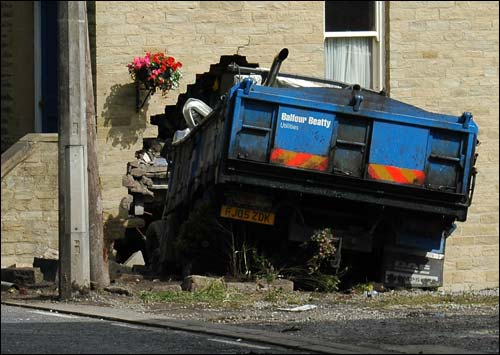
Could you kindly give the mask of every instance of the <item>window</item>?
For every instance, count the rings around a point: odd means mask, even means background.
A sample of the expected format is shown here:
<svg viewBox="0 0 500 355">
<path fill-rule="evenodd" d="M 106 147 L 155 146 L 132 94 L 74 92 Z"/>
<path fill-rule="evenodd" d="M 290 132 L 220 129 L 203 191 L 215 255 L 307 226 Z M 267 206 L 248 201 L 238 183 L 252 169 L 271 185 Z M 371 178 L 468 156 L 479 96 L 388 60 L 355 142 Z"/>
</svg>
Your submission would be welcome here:
<svg viewBox="0 0 500 355">
<path fill-rule="evenodd" d="M 379 1 L 325 1 L 325 78 L 351 84 L 356 84 L 379 91 L 383 89 L 383 2 Z"/>
</svg>

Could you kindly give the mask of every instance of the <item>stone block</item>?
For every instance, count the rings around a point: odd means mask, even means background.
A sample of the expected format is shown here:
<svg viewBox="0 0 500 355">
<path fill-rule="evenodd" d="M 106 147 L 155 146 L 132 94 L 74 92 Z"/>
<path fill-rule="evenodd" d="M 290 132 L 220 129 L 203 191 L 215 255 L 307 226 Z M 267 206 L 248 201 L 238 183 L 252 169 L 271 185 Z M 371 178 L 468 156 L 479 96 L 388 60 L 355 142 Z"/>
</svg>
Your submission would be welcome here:
<svg viewBox="0 0 500 355">
<path fill-rule="evenodd" d="M 266 281 L 268 280 L 259 279 L 258 281 L 257 279 L 257 289 L 262 291 L 273 290 L 281 290 L 284 292 L 292 292 L 294 287 L 294 283 L 292 281 L 284 279 L 277 279 L 271 282 Z"/>
<path fill-rule="evenodd" d="M 490 213 L 486 214 L 480 215 L 480 219 L 481 223 L 490 224 L 498 223 L 499 221 L 499 215 L 496 213 Z"/>
<path fill-rule="evenodd" d="M 35 196 L 40 199 L 57 199 L 58 197 L 57 190 L 56 192 L 52 191 L 48 191 L 43 189 L 39 189 L 34 192 Z"/>
<path fill-rule="evenodd" d="M 418 9 L 418 11 L 416 11 L 416 19 L 419 20 L 438 20 L 439 18 L 439 10 L 435 8 L 432 8 L 428 9 Z"/>
<path fill-rule="evenodd" d="M 17 191 L 14 196 L 14 199 L 17 200 L 32 200 L 34 197 L 34 195 L 32 191 Z"/>
<path fill-rule="evenodd" d="M 237 291 L 243 293 L 251 293 L 256 291 L 257 289 L 257 284 L 254 282 L 226 282 L 227 289 Z"/>
<path fill-rule="evenodd" d="M 486 271 L 485 273 L 486 277 L 486 281 L 489 282 L 496 282 L 498 286 L 499 276 L 499 272 L 498 270 L 494 270 L 492 271 Z"/>
<path fill-rule="evenodd" d="M 396 21 L 402 21 L 415 20 L 416 18 L 416 10 L 414 9 L 393 9 L 395 10 L 391 10 L 390 15 L 391 20 Z"/>
<path fill-rule="evenodd" d="M 486 281 L 486 274 L 483 272 L 479 272 L 476 270 L 467 270 L 465 271 L 464 272 L 464 282 L 477 285 Z"/>
<path fill-rule="evenodd" d="M 202 289 L 206 288 L 215 282 L 221 281 L 221 278 L 201 276 L 199 275 L 190 275 L 186 277 L 185 278 L 181 285 L 182 290 L 191 292 L 198 291 L 202 290 Z"/>
<path fill-rule="evenodd" d="M 24 267 L 22 268 L 9 268 L 1 269 L 1 280 L 4 281 L 11 282 L 17 285 L 32 285 L 40 283 L 43 281 L 43 275 L 39 268 L 35 267 Z"/>
<path fill-rule="evenodd" d="M 456 263 L 456 269 L 461 270 L 469 270 L 472 268 L 472 264 L 473 264 L 471 260 L 464 259 L 466 260 L 458 260 Z"/>
<path fill-rule="evenodd" d="M 116 262 L 117 261 L 110 260 L 109 263 L 109 269 L 110 279 L 112 280 L 116 280 L 124 274 L 132 274 L 132 269 L 131 267 L 127 267 Z"/>
<path fill-rule="evenodd" d="M 134 267 L 135 265 L 139 265 L 144 266 L 145 264 L 145 262 L 141 251 L 137 251 L 128 258 L 123 264 L 124 266 L 129 267 Z"/>
<path fill-rule="evenodd" d="M 131 34 L 140 33 L 140 27 L 139 25 L 121 24 L 120 25 L 113 26 L 115 25 L 110 25 L 102 26 L 102 32 L 104 35 Z M 125 48 L 120 48 L 123 54 L 124 49 Z"/>
<path fill-rule="evenodd" d="M 131 294 L 131 293 L 127 288 L 118 286 L 109 286 L 104 288 L 105 291 L 116 294 L 130 296 Z"/>
<path fill-rule="evenodd" d="M 165 283 L 161 282 L 161 283 L 153 285 L 149 290 L 149 291 L 154 292 L 181 292 L 182 288 L 180 283 L 175 283 L 171 282 Z"/>
<path fill-rule="evenodd" d="M 474 238 L 472 237 L 457 237 L 459 236 L 452 238 L 453 242 L 452 241 L 452 245 L 463 246 L 470 246 L 474 245 Z"/>
<path fill-rule="evenodd" d="M 41 211 L 27 211 L 25 212 L 20 212 L 19 217 L 22 220 L 41 220 L 43 215 Z M 3 216 L 2 217 L 3 219 Z"/>
<path fill-rule="evenodd" d="M 9 255 L 11 256 L 6 256 L 2 255 L 1 260 L 1 268 L 13 267 L 17 261 L 17 259 L 15 256 Z"/>
<path fill-rule="evenodd" d="M 29 241 L 27 242 L 20 242 L 16 243 L 16 247 L 15 252 L 17 255 L 21 255 L 26 254 L 24 255 L 31 254 L 31 255 L 35 252 L 36 246 L 33 242 Z M 29 235 L 32 233 L 26 233 Z"/>
<path fill-rule="evenodd" d="M 35 276 L 35 284 L 39 284 L 43 282 L 45 278 L 40 268 L 38 267 L 33 267 L 33 269 Z"/>
<path fill-rule="evenodd" d="M 141 228 L 145 227 L 145 221 L 143 218 L 135 217 L 130 217 L 126 219 L 125 219 L 123 223 L 124 228 Z"/>
<path fill-rule="evenodd" d="M 130 35 L 126 37 L 129 44 L 130 45 L 144 45 L 146 42 L 144 37 L 142 36 Z"/>
<path fill-rule="evenodd" d="M 132 176 L 138 178 L 146 174 L 146 171 L 144 169 L 138 168 L 132 168 L 130 173 L 131 173 Z"/>
<path fill-rule="evenodd" d="M 494 246 L 486 246 L 482 248 L 481 249 L 481 255 L 484 256 L 499 256 L 499 246 L 498 244 Z"/>
<path fill-rule="evenodd" d="M 153 24 L 160 24 L 165 23 L 165 13 L 163 12 L 152 12 L 147 14 L 140 12 L 133 12 L 131 13 L 127 13 L 126 16 L 126 23 L 129 24 L 140 24 L 144 23 Z"/>
</svg>

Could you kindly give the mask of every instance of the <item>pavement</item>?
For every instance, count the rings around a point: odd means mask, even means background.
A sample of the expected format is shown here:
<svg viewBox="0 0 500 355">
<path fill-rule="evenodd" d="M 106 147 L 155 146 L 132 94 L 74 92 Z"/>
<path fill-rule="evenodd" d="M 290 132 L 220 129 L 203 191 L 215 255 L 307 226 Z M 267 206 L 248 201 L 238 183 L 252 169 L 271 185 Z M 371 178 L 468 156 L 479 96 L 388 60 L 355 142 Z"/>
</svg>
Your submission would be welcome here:
<svg viewBox="0 0 500 355">
<path fill-rule="evenodd" d="M 292 349 L 303 350 L 314 353 L 339 354 L 414 354 L 418 353 L 447 354 L 469 354 L 476 353 L 462 349 L 440 346 L 412 345 L 400 346 L 379 344 L 378 348 L 337 343 L 320 339 L 294 336 L 266 330 L 249 329 L 244 327 L 225 324 L 217 324 L 200 321 L 188 320 L 179 320 L 156 314 L 152 319 L 151 315 L 135 311 L 108 307 L 63 303 L 45 303 L 33 301 L 24 301 L 2 300 L 2 304 L 49 311 L 127 323 L 152 327 L 172 329 L 241 339 L 285 347 Z"/>
<path fill-rule="evenodd" d="M 379 350 L 371 348 L 328 342 L 319 339 L 303 338 L 272 332 L 246 328 L 238 326 L 223 324 L 216 324 L 198 321 L 188 320 L 177 320 L 164 316 L 158 315 L 153 318 L 150 315 L 134 311 L 105 307 L 64 303 L 51 304 L 36 302 L 6 301 L 2 301 L 2 304 L 56 312 L 129 323 L 138 325 L 172 329 L 236 338 L 281 346 L 293 349 L 304 350 L 316 353 L 339 354 L 361 354 L 365 353 L 378 354 L 386 354 L 387 350 Z"/>
</svg>

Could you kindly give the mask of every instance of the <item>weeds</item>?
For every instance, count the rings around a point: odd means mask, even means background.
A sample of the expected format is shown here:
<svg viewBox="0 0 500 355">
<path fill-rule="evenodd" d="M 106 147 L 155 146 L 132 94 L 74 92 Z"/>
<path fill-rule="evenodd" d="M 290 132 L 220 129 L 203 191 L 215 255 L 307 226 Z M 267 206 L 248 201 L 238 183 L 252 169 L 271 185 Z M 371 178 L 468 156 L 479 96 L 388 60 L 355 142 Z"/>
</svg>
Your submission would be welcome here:
<svg viewBox="0 0 500 355">
<path fill-rule="evenodd" d="M 338 271 L 339 251 L 335 244 L 340 240 L 333 235 L 333 233 L 329 227 L 324 229 L 315 231 L 310 240 L 301 246 L 306 250 L 309 257 L 305 262 L 307 268 L 300 266 L 282 269 L 282 273 L 292 280 L 301 288 L 321 292 L 337 292 L 341 281 L 341 277 L 345 275 L 347 268 L 340 272 Z"/>
<path fill-rule="evenodd" d="M 232 231 L 229 232 L 231 239 L 229 249 L 230 249 L 229 256 L 229 272 L 232 277 L 236 279 L 251 279 L 252 275 L 252 272 L 250 268 L 250 262 L 248 259 L 248 255 L 253 249 L 247 245 L 245 235 L 242 242 L 239 248 L 237 244 L 237 239 Z"/>
<path fill-rule="evenodd" d="M 252 264 L 256 270 L 255 275 L 256 276 L 265 280 L 269 284 L 271 283 L 280 277 L 280 271 L 276 270 L 274 266 L 270 260 L 262 254 L 259 254 L 256 249 L 251 249 Z"/>
<path fill-rule="evenodd" d="M 220 303 L 227 300 L 231 294 L 226 292 L 226 288 L 223 282 L 219 280 L 216 280 L 201 290 L 192 292 L 178 291 L 151 292 L 147 291 L 142 291 L 138 294 L 140 299 L 147 303 L 154 302 L 181 303 Z"/>
<path fill-rule="evenodd" d="M 352 292 L 356 293 L 357 294 L 361 294 L 365 292 L 370 292 L 374 290 L 374 287 L 372 283 L 366 283 L 362 284 L 358 284 L 352 287 Z"/>
<path fill-rule="evenodd" d="M 287 256 L 283 262 L 297 266 L 289 267 L 278 263 L 284 255 L 272 250 L 259 251 L 254 244 L 248 244 L 246 236 L 247 230 L 245 225 L 231 223 L 227 227 L 217 220 L 213 207 L 208 203 L 202 203 L 192 211 L 187 221 L 181 226 L 179 235 L 175 243 L 175 249 L 182 260 L 192 261 L 193 265 L 198 263 L 198 268 L 208 265 L 217 273 L 225 269 L 232 278 L 238 280 L 250 280 L 263 279 L 269 284 L 284 276 L 290 279 L 303 289 L 326 292 L 332 292 L 337 291 L 343 274 L 338 272 L 338 266 L 340 258 L 340 239 L 335 236 L 330 228 L 315 231 L 308 242 L 303 244 L 301 249 L 298 245 L 292 247 L 298 249 Z M 270 252 L 275 257 L 271 258 L 264 253 Z M 167 299 L 174 295 L 165 295 Z"/>
<path fill-rule="evenodd" d="M 320 271 L 310 272 L 311 271 L 300 267 L 295 267 L 293 268 L 289 268 L 282 271 L 284 275 L 298 285 L 302 289 L 320 292 L 333 292 L 338 291 L 341 278 L 345 273 L 347 269 L 344 270 L 335 274 L 324 273 Z"/>
<path fill-rule="evenodd" d="M 309 273 L 312 274 L 318 273 L 323 267 L 337 267 L 337 262 L 339 250 L 334 244 L 339 240 L 334 237 L 333 233 L 329 227 L 321 230 L 317 230 L 311 237 L 310 241 L 304 244 L 304 247 L 311 249 L 312 257 L 307 262 Z"/>
<path fill-rule="evenodd" d="M 283 290 L 281 289 L 269 289 L 265 295 L 264 297 L 264 301 L 271 302 L 276 302 L 283 298 Z"/>
</svg>

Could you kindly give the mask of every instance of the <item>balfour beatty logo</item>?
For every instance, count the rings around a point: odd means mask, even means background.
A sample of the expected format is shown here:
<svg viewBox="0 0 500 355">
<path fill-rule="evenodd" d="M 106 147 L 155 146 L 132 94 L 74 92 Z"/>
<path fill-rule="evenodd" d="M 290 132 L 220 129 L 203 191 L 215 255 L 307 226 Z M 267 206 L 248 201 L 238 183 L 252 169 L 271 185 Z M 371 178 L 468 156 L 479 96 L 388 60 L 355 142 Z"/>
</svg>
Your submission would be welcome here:
<svg viewBox="0 0 500 355">
<path fill-rule="evenodd" d="M 321 118 L 319 119 L 312 116 L 306 117 L 297 115 L 292 113 L 290 114 L 283 112 L 282 111 L 281 120 L 284 121 L 293 122 L 302 124 L 306 123 L 310 125 L 320 126 L 324 127 L 328 129 L 331 125 L 331 121 L 330 120 Z"/>
</svg>

